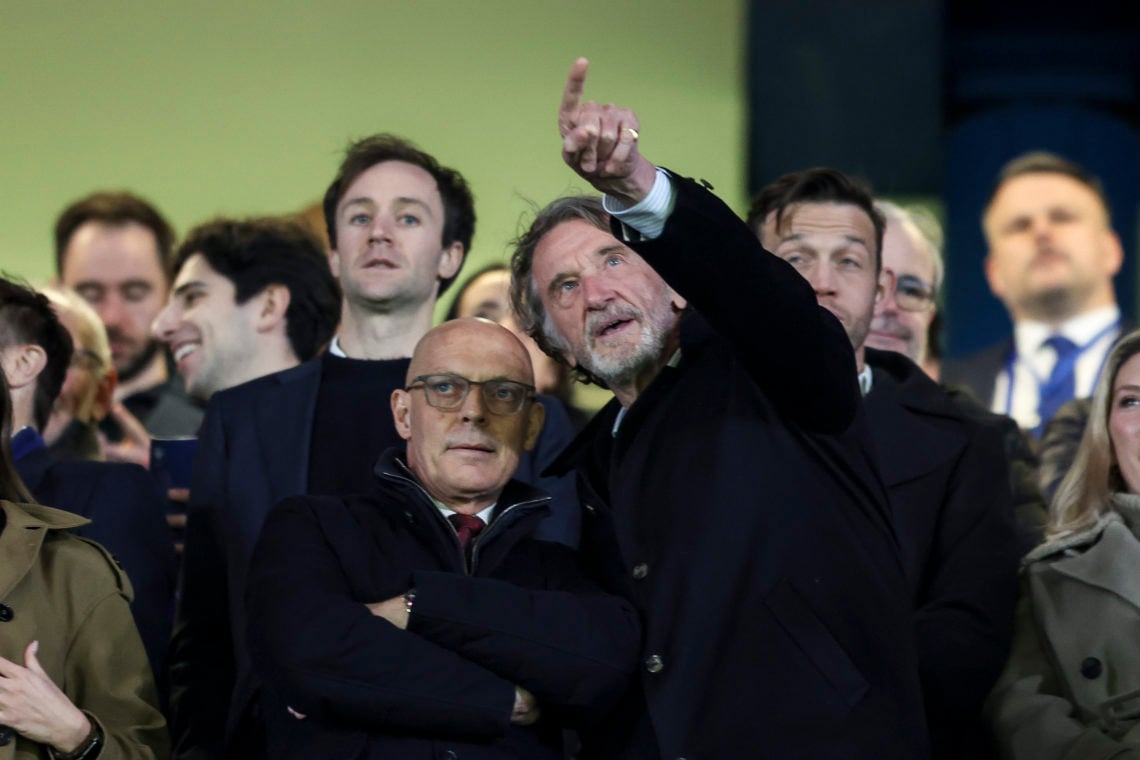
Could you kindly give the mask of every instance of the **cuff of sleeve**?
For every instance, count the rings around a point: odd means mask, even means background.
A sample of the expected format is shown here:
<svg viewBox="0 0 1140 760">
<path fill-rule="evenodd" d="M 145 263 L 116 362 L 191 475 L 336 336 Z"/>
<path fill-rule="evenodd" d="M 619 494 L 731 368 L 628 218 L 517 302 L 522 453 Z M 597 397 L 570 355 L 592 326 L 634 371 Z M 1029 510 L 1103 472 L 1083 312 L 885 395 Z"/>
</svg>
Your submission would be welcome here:
<svg viewBox="0 0 1140 760">
<path fill-rule="evenodd" d="M 670 174 L 658 166 L 654 184 L 649 194 L 635 205 L 626 207 L 618 199 L 604 194 L 602 201 L 604 210 L 613 218 L 619 222 L 626 242 L 655 239 L 661 235 L 674 205 L 676 193 L 673 187 Z"/>
</svg>

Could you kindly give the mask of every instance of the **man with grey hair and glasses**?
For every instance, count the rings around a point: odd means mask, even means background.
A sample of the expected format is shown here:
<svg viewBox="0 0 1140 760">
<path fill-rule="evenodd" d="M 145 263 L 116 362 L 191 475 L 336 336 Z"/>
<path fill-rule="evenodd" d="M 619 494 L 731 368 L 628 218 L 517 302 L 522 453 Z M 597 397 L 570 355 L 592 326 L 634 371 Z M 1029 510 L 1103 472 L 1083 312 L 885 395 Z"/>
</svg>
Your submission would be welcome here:
<svg viewBox="0 0 1140 760">
<path fill-rule="evenodd" d="M 942 234 L 936 220 L 921 208 L 900 206 L 889 201 L 875 200 L 874 207 L 886 220 L 882 251 L 882 266 L 895 274 L 896 284 L 893 298 L 883 299 L 872 320 L 866 343 L 870 347 L 904 354 L 933 378 L 937 380 L 937 366 L 929 351 L 930 326 L 938 312 L 937 298 L 943 279 L 944 268 L 941 254 Z"/>
</svg>

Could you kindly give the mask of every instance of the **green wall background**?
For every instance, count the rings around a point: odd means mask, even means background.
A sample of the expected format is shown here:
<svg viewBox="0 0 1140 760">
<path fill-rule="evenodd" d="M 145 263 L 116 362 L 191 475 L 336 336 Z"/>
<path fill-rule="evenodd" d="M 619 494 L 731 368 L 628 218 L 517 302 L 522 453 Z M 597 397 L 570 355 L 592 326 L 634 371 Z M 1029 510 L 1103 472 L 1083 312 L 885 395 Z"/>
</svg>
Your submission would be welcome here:
<svg viewBox="0 0 1140 760">
<path fill-rule="evenodd" d="M 475 191 L 479 221 L 467 271 L 507 255 L 506 244 L 531 206 L 586 187 L 561 163 L 555 113 L 567 71 L 578 54 L 592 59 L 586 96 L 631 107 L 640 113 L 644 154 L 679 171 L 708 179 L 737 211 L 745 207 L 744 0 L 562 0 L 446 0 L 303 3 L 299 2 L 67 2 L 3 3 L 0 9 L 0 141 L 4 149 L 0 167 L 0 269 L 38 282 L 53 274 L 51 226 L 63 205 L 95 189 L 126 188 L 146 196 L 162 209 L 180 233 L 212 216 L 292 212 L 321 197 L 348 139 L 386 130 L 406 136 L 465 174 Z"/>
</svg>

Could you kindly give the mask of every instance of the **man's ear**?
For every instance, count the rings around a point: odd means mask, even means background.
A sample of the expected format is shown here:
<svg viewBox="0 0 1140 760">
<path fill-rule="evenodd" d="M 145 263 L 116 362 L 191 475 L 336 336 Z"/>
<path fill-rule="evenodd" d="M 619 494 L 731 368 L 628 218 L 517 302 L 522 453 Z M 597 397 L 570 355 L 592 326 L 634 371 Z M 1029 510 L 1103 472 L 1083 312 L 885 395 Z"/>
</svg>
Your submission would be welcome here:
<svg viewBox="0 0 1140 760">
<path fill-rule="evenodd" d="M 464 260 L 464 247 L 462 243 L 456 241 L 443 249 L 438 268 L 438 278 L 441 280 L 447 280 L 457 275 L 461 267 Z"/>
<path fill-rule="evenodd" d="M 46 366 L 47 360 L 47 355 L 43 348 L 34 344 L 24 344 L 11 347 L 3 351 L 0 357 L 6 379 L 11 389 L 16 390 L 27 386 L 35 382 L 38 376 Z"/>
<path fill-rule="evenodd" d="M 291 298 L 291 293 L 288 287 L 279 283 L 273 283 L 266 286 L 260 293 L 255 296 L 258 302 L 255 326 L 258 332 L 267 332 L 271 331 L 284 323 Z"/>
<path fill-rule="evenodd" d="M 1003 284 L 997 273 L 997 269 L 993 254 L 991 250 L 987 255 L 983 262 L 984 272 L 987 282 L 994 296 L 1003 301 L 1004 289 Z"/>
<path fill-rule="evenodd" d="M 687 307 L 687 301 L 675 291 L 670 288 L 670 303 L 675 313 L 680 313 Z"/>
<path fill-rule="evenodd" d="M 392 392 L 390 403 L 396 429 L 401 438 L 407 441 L 411 439 L 411 408 L 409 392 L 402 389 L 396 389 Z"/>
<path fill-rule="evenodd" d="M 532 403 L 528 413 L 526 436 L 524 440 L 524 451 L 532 451 L 536 445 L 545 420 L 545 410 L 542 404 L 536 401 Z"/>
</svg>

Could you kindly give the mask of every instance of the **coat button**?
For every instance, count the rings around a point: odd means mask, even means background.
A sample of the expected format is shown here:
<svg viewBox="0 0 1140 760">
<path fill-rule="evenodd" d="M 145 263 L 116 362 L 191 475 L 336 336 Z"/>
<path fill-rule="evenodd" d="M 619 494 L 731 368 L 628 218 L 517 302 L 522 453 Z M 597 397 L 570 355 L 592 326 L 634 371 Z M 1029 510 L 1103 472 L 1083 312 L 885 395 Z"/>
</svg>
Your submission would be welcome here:
<svg viewBox="0 0 1140 760">
<path fill-rule="evenodd" d="M 415 524 L 416 520 L 414 514 L 410 511 L 405 511 L 404 514 L 405 519 L 408 524 Z"/>
<path fill-rule="evenodd" d="M 7 726 L 0 726 L 0 746 L 5 746 L 11 743 L 14 737 L 14 730 Z"/>
<path fill-rule="evenodd" d="M 646 578 L 648 574 L 648 565 L 645 563 L 639 563 L 632 568 L 632 576 L 634 580 L 642 580 Z"/>
<path fill-rule="evenodd" d="M 458 760 L 459 756 L 458 753 L 453 750 L 448 750 L 440 754 L 440 760 Z"/>
<path fill-rule="evenodd" d="M 1101 661 L 1095 657 L 1087 657 L 1081 662 L 1080 669 L 1081 675 L 1089 679 L 1097 679 L 1101 674 L 1103 669 Z"/>
<path fill-rule="evenodd" d="M 6 604 L 0 603 L 0 622 L 8 622 L 12 620 L 14 616 L 12 608 Z"/>
<path fill-rule="evenodd" d="M 664 668 L 664 660 L 658 655 L 654 654 L 647 658 L 644 663 L 646 670 L 650 673 L 656 674 L 661 672 Z"/>
</svg>

